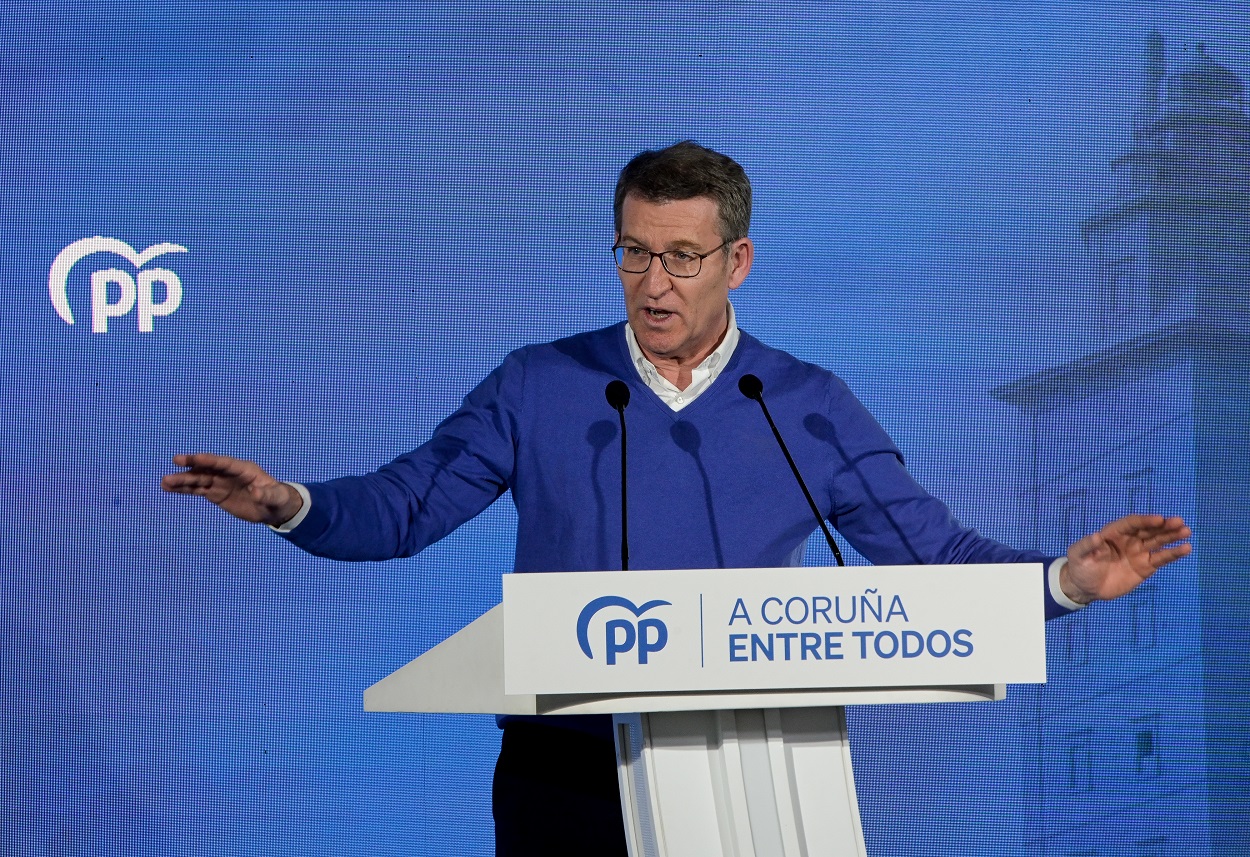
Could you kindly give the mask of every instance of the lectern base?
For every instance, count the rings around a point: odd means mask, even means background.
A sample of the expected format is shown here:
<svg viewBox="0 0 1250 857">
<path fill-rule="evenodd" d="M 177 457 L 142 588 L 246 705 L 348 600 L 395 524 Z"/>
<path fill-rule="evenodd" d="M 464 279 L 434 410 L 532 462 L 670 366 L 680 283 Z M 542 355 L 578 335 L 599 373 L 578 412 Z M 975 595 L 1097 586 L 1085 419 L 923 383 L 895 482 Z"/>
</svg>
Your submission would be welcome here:
<svg viewBox="0 0 1250 857">
<path fill-rule="evenodd" d="M 689 857 L 716 853 L 734 857 L 866 857 L 853 776 L 844 709 L 840 707 L 661 712 L 614 715 L 619 781 L 630 857 Z"/>
</svg>

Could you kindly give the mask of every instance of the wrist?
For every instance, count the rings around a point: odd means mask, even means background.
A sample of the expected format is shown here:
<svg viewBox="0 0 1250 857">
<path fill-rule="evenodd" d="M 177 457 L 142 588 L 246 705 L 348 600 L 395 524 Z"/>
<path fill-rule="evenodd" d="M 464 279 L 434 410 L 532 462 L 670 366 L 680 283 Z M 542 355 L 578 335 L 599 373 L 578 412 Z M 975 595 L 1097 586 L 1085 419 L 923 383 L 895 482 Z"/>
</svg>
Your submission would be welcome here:
<svg viewBox="0 0 1250 857">
<path fill-rule="evenodd" d="M 289 483 L 281 482 L 279 486 L 285 495 L 285 499 L 272 516 L 271 520 L 267 523 L 271 526 L 279 528 L 288 523 L 298 514 L 304 505 L 304 501 L 300 493 Z"/>
<path fill-rule="evenodd" d="M 1058 579 L 1059 587 L 1063 594 L 1074 603 L 1084 606 L 1095 600 L 1095 596 L 1075 584 L 1071 572 L 1071 562 L 1067 561 L 1060 569 Z"/>
<path fill-rule="evenodd" d="M 294 531 L 308 515 L 313 502 L 307 487 L 297 482 L 281 483 L 286 489 L 295 493 L 299 500 L 298 504 L 291 504 L 295 512 L 280 524 L 270 525 L 271 529 L 280 534 L 288 534 Z"/>
</svg>

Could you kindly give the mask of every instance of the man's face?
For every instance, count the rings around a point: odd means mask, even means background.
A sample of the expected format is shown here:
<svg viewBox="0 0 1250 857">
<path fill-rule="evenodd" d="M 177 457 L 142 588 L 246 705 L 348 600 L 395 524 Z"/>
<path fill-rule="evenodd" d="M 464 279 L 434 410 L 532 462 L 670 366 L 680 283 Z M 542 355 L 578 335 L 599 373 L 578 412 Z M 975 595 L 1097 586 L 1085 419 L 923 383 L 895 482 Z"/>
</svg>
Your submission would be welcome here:
<svg viewBox="0 0 1250 857">
<path fill-rule="evenodd" d="M 754 251 L 749 238 L 732 242 L 703 260 L 699 274 L 690 278 L 677 278 L 666 271 L 659 258 L 654 258 L 645 273 L 618 272 L 624 291 L 627 317 L 643 353 L 659 367 L 694 367 L 715 349 L 727 327 L 727 293 L 741 284 L 749 271 Z M 656 252 L 682 250 L 703 254 L 721 245 L 717 202 L 705 196 L 656 204 L 630 194 L 623 200 L 620 231 L 615 242 Z"/>
</svg>

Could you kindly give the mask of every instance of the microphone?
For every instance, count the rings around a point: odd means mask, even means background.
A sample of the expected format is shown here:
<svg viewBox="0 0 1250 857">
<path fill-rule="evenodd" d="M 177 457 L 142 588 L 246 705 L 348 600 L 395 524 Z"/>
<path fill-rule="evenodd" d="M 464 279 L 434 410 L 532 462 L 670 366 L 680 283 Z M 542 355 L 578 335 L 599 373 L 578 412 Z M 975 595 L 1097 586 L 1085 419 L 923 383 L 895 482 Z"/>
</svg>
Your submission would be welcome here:
<svg viewBox="0 0 1250 857">
<path fill-rule="evenodd" d="M 845 566 L 841 552 L 816 505 L 782 437 L 773 420 L 763 399 L 763 382 L 754 374 L 747 374 L 740 377 L 738 386 L 741 393 L 747 398 L 758 402 L 778 443 L 831 550 L 838 566 Z"/>
<path fill-rule="evenodd" d="M 627 500 L 627 481 L 626 426 L 624 416 L 624 411 L 630 401 L 630 391 L 628 385 L 618 379 L 608 383 L 605 389 L 605 396 L 610 406 L 618 412 L 621 431 L 621 551 L 621 570 L 628 570 Z"/>
<path fill-rule="evenodd" d="M 619 412 L 623 414 L 624 408 L 629 404 L 630 398 L 630 391 L 628 385 L 619 380 L 613 380 L 607 386 L 605 390 L 605 395 L 609 405 Z"/>
</svg>

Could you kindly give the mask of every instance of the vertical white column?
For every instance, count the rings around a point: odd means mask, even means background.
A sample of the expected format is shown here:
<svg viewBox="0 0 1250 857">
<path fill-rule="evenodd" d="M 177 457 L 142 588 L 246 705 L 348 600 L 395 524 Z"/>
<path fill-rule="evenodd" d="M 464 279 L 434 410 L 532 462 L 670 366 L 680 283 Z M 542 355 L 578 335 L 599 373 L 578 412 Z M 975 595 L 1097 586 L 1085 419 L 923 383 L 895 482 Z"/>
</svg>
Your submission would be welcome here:
<svg viewBox="0 0 1250 857">
<path fill-rule="evenodd" d="M 842 708 L 825 708 L 651 713 L 615 716 L 620 784 L 631 857 L 681 857 L 718 853 L 733 857 L 866 857 Z"/>
</svg>

